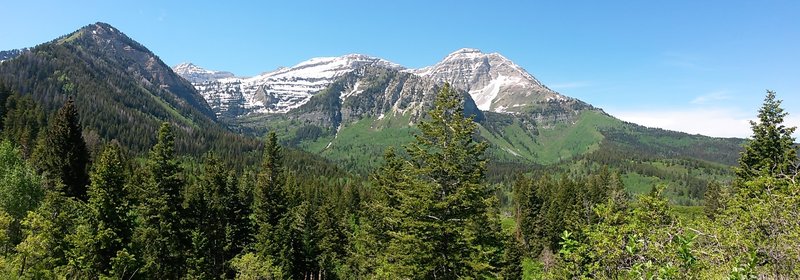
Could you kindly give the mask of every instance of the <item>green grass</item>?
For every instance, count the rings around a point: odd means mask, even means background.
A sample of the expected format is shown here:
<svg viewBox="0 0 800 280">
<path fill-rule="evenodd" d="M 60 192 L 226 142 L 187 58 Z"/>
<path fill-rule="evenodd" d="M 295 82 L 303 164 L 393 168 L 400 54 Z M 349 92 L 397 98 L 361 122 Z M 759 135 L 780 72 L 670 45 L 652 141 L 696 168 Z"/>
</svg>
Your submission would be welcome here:
<svg viewBox="0 0 800 280">
<path fill-rule="evenodd" d="M 523 271 L 522 279 L 527 280 L 542 279 L 543 269 L 543 264 L 538 261 L 531 258 L 527 257 L 522 260 L 522 273 Z"/>
<path fill-rule="evenodd" d="M 79 38 L 83 35 L 83 31 L 82 30 L 80 31 L 75 32 L 68 37 L 65 37 L 58 41 L 62 44 L 64 43 L 68 43 L 73 41 Z"/>
<path fill-rule="evenodd" d="M 139 87 L 141 91 L 148 93 L 150 97 L 164 109 L 168 113 L 175 119 L 179 120 L 186 124 L 191 126 L 194 128 L 199 128 L 192 119 L 187 118 L 180 113 L 172 106 L 162 99 L 155 94 L 148 90 L 143 87 Z"/>
<path fill-rule="evenodd" d="M 300 147 L 309 152 L 320 154 L 342 165 L 346 168 L 363 172 L 369 172 L 381 164 L 384 152 L 389 147 L 393 147 L 399 152 L 403 150 L 403 146 L 413 141 L 417 128 L 408 126 L 410 116 L 388 116 L 380 120 L 376 118 L 365 118 L 353 123 L 343 124 L 338 133 L 334 136 L 320 138 L 315 141 L 308 141 L 301 143 Z"/>
<path fill-rule="evenodd" d="M 551 164 L 596 150 L 604 137 L 601 130 L 621 125 L 621 122 L 598 111 L 591 111 L 587 110 L 580 113 L 575 123 L 567 124 L 559 124 L 552 127 L 539 129 L 539 135 L 533 135 L 524 129 L 516 119 L 512 124 L 506 126 L 496 134 L 481 126 L 479 130 L 482 137 L 492 144 L 490 152 L 495 159 L 505 161 L 523 160 L 543 164 Z"/>
<path fill-rule="evenodd" d="M 587 111 L 581 112 L 575 124 L 559 124 L 552 128 L 544 129 L 539 129 L 539 135 L 536 139 L 537 147 L 538 162 L 544 164 L 550 164 L 579 155 L 593 151 L 598 148 L 600 143 L 604 137 L 600 130 L 620 125 L 621 122 L 597 111 Z"/>
<path fill-rule="evenodd" d="M 641 194 L 649 192 L 653 186 L 663 181 L 656 177 L 646 176 L 636 173 L 626 173 L 622 176 L 622 180 L 626 190 L 627 191 L 632 194 Z"/>
<path fill-rule="evenodd" d="M 508 233 L 512 233 L 516 227 L 516 222 L 513 217 L 509 216 L 502 216 L 501 219 L 501 226 L 504 232 Z"/>
</svg>

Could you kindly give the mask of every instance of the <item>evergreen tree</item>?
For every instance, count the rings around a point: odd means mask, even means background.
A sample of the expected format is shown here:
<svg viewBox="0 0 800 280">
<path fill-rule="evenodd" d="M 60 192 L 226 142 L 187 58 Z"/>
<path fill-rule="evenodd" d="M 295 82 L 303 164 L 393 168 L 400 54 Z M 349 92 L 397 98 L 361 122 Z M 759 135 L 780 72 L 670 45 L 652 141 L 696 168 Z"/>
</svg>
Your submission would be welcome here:
<svg viewBox="0 0 800 280">
<path fill-rule="evenodd" d="M 775 99 L 774 92 L 768 91 L 763 105 L 759 112 L 759 122 L 751 122 L 753 133 L 753 139 L 745 145 L 745 149 L 741 156 L 734 181 L 734 187 L 724 201 L 724 206 L 715 218 L 715 239 L 708 242 L 715 244 L 722 249 L 722 256 L 712 256 L 712 267 L 729 267 L 732 279 L 761 278 L 792 279 L 800 277 L 800 240 L 797 235 L 800 231 L 800 208 L 800 191 L 797 180 L 797 149 L 791 136 L 796 127 L 784 127 L 783 121 L 786 114 L 780 106 L 781 101 Z"/>
<path fill-rule="evenodd" d="M 718 214 L 724 210 L 724 200 L 722 187 L 717 181 L 712 181 L 707 185 L 706 190 L 704 196 L 704 211 L 707 217 L 713 220 Z"/>
<path fill-rule="evenodd" d="M 285 185 L 284 170 L 282 164 L 283 158 L 282 149 L 278 143 L 276 134 L 272 131 L 268 134 L 263 156 L 255 188 L 253 192 L 253 216 L 256 233 L 255 249 L 261 259 L 270 260 L 283 272 L 289 274 L 293 272 L 294 249 L 292 245 L 296 237 L 291 234 L 290 226 L 291 224 L 285 192 Z"/>
<path fill-rule="evenodd" d="M 242 251 L 242 246 L 237 246 L 237 241 L 233 239 L 242 220 L 238 219 L 230 219 L 232 214 L 238 211 L 232 202 L 239 199 L 234 177 L 222 163 L 212 154 L 207 154 L 199 181 L 188 194 L 187 201 L 192 228 L 191 233 L 192 249 L 188 262 L 188 275 L 195 279 L 212 279 L 225 276 L 232 276 L 232 272 L 229 268 L 229 262 Z"/>
<path fill-rule="evenodd" d="M 514 184 L 515 202 L 515 217 L 517 228 L 516 236 L 522 241 L 520 245 L 525 247 L 525 251 L 530 253 L 532 256 L 536 256 L 547 244 L 544 230 L 545 228 L 543 219 L 544 215 L 542 212 L 544 201 L 540 196 L 539 191 L 535 186 L 532 180 L 522 175 L 520 175 Z"/>
<path fill-rule="evenodd" d="M 125 249 L 131 238 L 130 230 L 132 225 L 128 216 L 130 209 L 127 199 L 128 199 L 127 191 L 125 187 L 126 180 L 123 156 L 119 145 L 115 140 L 104 149 L 91 175 L 91 184 L 89 188 L 89 200 L 88 204 L 93 217 L 95 252 L 90 252 L 96 255 L 94 266 L 96 270 L 102 273 L 108 273 L 111 269 L 111 261 L 121 250 Z"/>
<path fill-rule="evenodd" d="M 63 183 L 63 193 L 69 197 L 74 197 L 85 201 L 87 197 L 87 185 L 89 180 L 87 169 L 89 162 L 89 157 L 85 143 L 82 137 L 82 131 L 79 121 L 79 116 L 71 96 L 64 105 L 51 120 L 44 137 L 37 145 L 34 157 L 36 162 L 36 166 L 40 169 L 48 180 L 47 185 L 53 188 Z"/>
<path fill-rule="evenodd" d="M 496 276 L 502 245 L 499 238 L 499 221 L 493 210 L 496 205 L 493 189 L 483 182 L 486 165 L 484 154 L 487 145 L 473 138 L 477 126 L 472 119 L 463 115 L 462 96 L 446 84 L 436 97 L 434 107 L 429 113 L 429 120 L 420 123 L 421 134 L 416 135 L 416 141 L 405 147 L 410 159 L 386 163 L 400 170 L 390 170 L 399 181 L 392 184 L 398 187 L 388 198 L 397 200 L 396 214 L 400 220 L 397 228 L 389 229 L 390 240 L 385 253 L 379 260 L 386 262 L 377 272 L 384 273 L 384 277 L 417 277 L 433 279 L 478 278 Z"/>
<path fill-rule="evenodd" d="M 3 105 L 5 108 L 5 114 L 4 118 L 0 120 L 3 124 L 2 138 L 9 140 L 16 144 L 22 152 L 22 156 L 26 158 L 30 157 L 36 145 L 36 141 L 39 137 L 40 131 L 44 130 L 46 123 L 46 117 L 42 108 L 28 95 L 24 96 L 17 94 L 12 94 Z"/>
<path fill-rule="evenodd" d="M 142 273 L 148 278 L 156 278 L 177 279 L 183 276 L 185 265 L 185 253 L 188 248 L 186 233 L 182 225 L 183 212 L 181 194 L 183 186 L 183 181 L 180 177 L 181 169 L 175 156 L 174 143 L 174 137 L 170 124 L 165 122 L 161 125 L 158 135 L 158 141 L 151 151 L 146 166 L 147 175 L 145 186 L 144 196 L 138 210 L 138 225 L 134 233 L 134 240 L 143 264 Z"/>
<path fill-rule="evenodd" d="M 780 107 L 782 100 L 776 100 L 775 92 L 768 90 L 762 106 L 759 110 L 758 116 L 759 120 L 750 122 L 753 132 L 752 138 L 745 146 L 739 160 L 739 167 L 735 169 L 737 177 L 733 185 L 737 187 L 743 187 L 743 183 L 760 175 L 778 176 L 782 175 L 787 176 L 795 174 L 797 170 L 797 149 L 794 145 L 792 134 L 797 127 L 786 127 L 783 123 L 787 113 Z"/>
<path fill-rule="evenodd" d="M 4 117 L 6 113 L 6 102 L 8 98 L 11 94 L 9 89 L 2 83 L 0 83 L 0 132 L 4 131 L 3 130 L 3 123 Z"/>
</svg>

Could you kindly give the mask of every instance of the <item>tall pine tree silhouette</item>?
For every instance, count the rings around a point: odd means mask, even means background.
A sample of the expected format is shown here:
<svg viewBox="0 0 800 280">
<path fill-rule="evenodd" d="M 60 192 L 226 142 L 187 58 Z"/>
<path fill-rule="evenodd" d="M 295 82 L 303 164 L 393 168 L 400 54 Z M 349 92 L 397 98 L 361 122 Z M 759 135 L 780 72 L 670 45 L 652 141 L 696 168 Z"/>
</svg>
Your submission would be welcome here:
<svg viewBox="0 0 800 280">
<path fill-rule="evenodd" d="M 59 184 L 63 184 L 63 193 L 69 197 L 75 197 L 85 201 L 87 197 L 87 185 L 89 181 L 87 170 L 89 159 L 86 145 L 82 137 L 82 130 L 79 120 L 79 116 L 72 97 L 69 97 L 64 105 L 51 120 L 43 138 L 41 138 L 34 153 L 36 165 L 46 178 L 46 186 L 53 188 L 58 188 Z"/>
</svg>

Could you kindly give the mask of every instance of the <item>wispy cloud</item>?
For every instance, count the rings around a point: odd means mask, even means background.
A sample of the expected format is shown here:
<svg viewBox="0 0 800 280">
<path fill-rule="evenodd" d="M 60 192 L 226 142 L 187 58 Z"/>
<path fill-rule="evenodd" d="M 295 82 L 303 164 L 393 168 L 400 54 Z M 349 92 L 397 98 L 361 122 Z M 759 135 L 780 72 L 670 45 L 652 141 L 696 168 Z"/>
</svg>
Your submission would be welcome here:
<svg viewBox="0 0 800 280">
<path fill-rule="evenodd" d="M 582 88 L 587 87 L 591 85 L 591 83 L 586 81 L 575 81 L 573 82 L 556 83 L 554 84 L 548 85 L 549 88 L 557 90 L 573 89 L 578 88 Z"/>
<path fill-rule="evenodd" d="M 699 105 L 709 104 L 709 103 L 726 100 L 733 98 L 730 92 L 726 90 L 719 90 L 721 91 L 716 91 L 706 94 L 695 97 L 690 103 L 692 104 Z"/>
<path fill-rule="evenodd" d="M 734 109 L 726 108 L 693 108 L 695 109 L 653 110 L 609 110 L 609 113 L 623 120 L 634 123 L 650 127 L 655 127 L 695 134 L 717 137 L 738 137 L 743 138 L 751 136 L 751 131 L 749 120 L 756 117 Z"/>
</svg>

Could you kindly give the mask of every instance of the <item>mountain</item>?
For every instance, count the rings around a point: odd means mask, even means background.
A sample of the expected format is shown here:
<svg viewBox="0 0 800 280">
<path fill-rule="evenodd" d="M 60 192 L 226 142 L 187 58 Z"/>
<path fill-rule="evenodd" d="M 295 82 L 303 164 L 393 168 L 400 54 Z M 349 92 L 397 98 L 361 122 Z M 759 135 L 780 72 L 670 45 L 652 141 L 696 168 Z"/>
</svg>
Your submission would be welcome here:
<svg viewBox="0 0 800 280">
<path fill-rule="evenodd" d="M 178 149 L 183 152 L 202 153 L 211 148 L 224 146 L 231 148 L 224 153 L 235 154 L 256 146 L 255 142 L 229 132 L 216 122 L 215 114 L 203 98 L 190 83 L 175 73 L 152 52 L 107 23 L 94 23 L 49 42 L 41 44 L 0 64 L 0 82 L 19 94 L 32 97 L 50 113 L 63 105 L 68 96 L 73 96 L 80 114 L 85 136 L 91 139 L 106 141 L 116 139 L 125 147 L 135 152 L 145 152 L 154 142 L 156 132 L 161 122 L 168 121 L 176 125 Z"/>
<path fill-rule="evenodd" d="M 623 179 L 631 192 L 646 192 L 652 184 L 659 182 L 669 185 L 668 194 L 675 202 L 686 205 L 699 204 L 705 187 L 710 180 L 727 180 L 731 175 L 729 167 L 735 163 L 742 140 L 717 138 L 649 128 L 622 121 L 589 104 L 551 90 L 519 66 L 497 53 L 486 54 L 474 49 L 462 49 L 452 53 L 436 64 L 420 69 L 408 69 L 392 64 L 364 64 L 334 72 L 329 80 L 305 91 L 306 100 L 287 107 L 286 112 L 233 114 L 221 120 L 243 132 L 260 135 L 269 130 L 278 132 L 286 143 L 328 158 L 347 169 L 367 173 L 381 163 L 378 156 L 389 146 L 399 147 L 413 140 L 417 124 L 432 106 L 434 96 L 446 81 L 463 94 L 466 112 L 478 122 L 479 136 L 490 144 L 486 154 L 493 162 L 493 173 L 498 174 L 497 168 L 508 170 L 506 174 L 529 171 L 536 166 L 544 166 L 557 172 L 575 172 L 604 164 L 623 173 Z M 296 80 L 310 80 L 309 72 L 293 71 Z M 207 83 L 195 84 L 202 92 L 221 92 L 217 90 L 205 91 Z M 272 71 L 262 76 L 276 75 Z M 335 57 L 310 61 L 331 60 Z M 212 96 L 208 103 L 215 104 Z"/>
<path fill-rule="evenodd" d="M 477 49 L 464 48 L 451 53 L 435 65 L 412 71 L 417 75 L 430 78 L 439 82 L 450 82 L 453 86 L 468 91 L 480 110 L 498 112 L 519 112 L 541 103 L 552 101 L 567 101 L 572 99 L 551 90 L 522 68 L 498 53 L 486 54 Z"/>
<path fill-rule="evenodd" d="M 217 78 L 194 83 L 195 88 L 204 96 L 218 116 L 230 118 L 234 118 L 255 113 L 285 113 L 300 106 L 309 101 L 312 95 L 330 85 L 336 79 L 363 66 L 372 65 L 394 69 L 402 69 L 401 66 L 385 60 L 364 55 L 352 54 L 339 57 L 326 57 L 314 58 L 300 63 L 292 67 L 282 68 L 252 77 L 239 77 Z M 192 79 L 192 73 L 204 72 L 219 73 L 202 69 L 186 74 L 178 71 L 184 78 Z"/>
<path fill-rule="evenodd" d="M 0 62 L 2 62 L 16 57 L 20 55 L 24 52 L 30 50 L 26 48 L 24 49 L 16 49 L 12 50 L 0 51 Z"/>
<path fill-rule="evenodd" d="M 605 164 L 623 173 L 623 181 L 635 192 L 645 191 L 646 187 L 658 182 L 669 184 L 670 196 L 684 204 L 697 204 L 707 181 L 730 179 L 730 165 L 734 164 L 742 140 L 716 138 L 648 128 L 624 122 L 587 103 L 552 91 L 523 69 L 499 54 L 486 54 L 473 49 L 464 49 L 454 52 L 432 66 L 421 69 L 409 69 L 382 59 L 363 55 L 317 58 L 252 77 L 237 77 L 229 73 L 207 70 L 191 64 L 177 65 L 174 71 L 149 50 L 108 24 L 96 23 L 18 54 L 0 64 L 0 83 L 23 95 L 31 96 L 49 112 L 54 112 L 70 95 L 75 97 L 86 139 L 117 140 L 133 152 L 144 152 L 152 145 L 159 122 L 168 121 L 176 126 L 178 151 L 200 154 L 211 149 L 232 160 L 251 156 L 258 145 L 253 137 L 233 134 L 228 128 L 258 137 L 268 130 L 276 131 L 285 143 L 327 158 L 347 169 L 365 174 L 380 164 L 380 156 L 387 146 L 399 147 L 413 140 L 417 124 L 432 106 L 434 96 L 446 81 L 462 94 L 466 113 L 478 122 L 479 137 L 490 144 L 486 155 L 492 162 L 492 174 L 510 174 L 529 171 L 536 165 L 571 174 Z"/>
<path fill-rule="evenodd" d="M 172 67 L 174 72 L 179 75 L 183 77 L 192 83 L 200 83 L 209 81 L 213 81 L 225 78 L 230 78 L 234 77 L 234 74 L 229 72 L 223 71 L 219 71 L 207 70 L 197 66 L 191 63 L 183 63 Z"/>
</svg>

